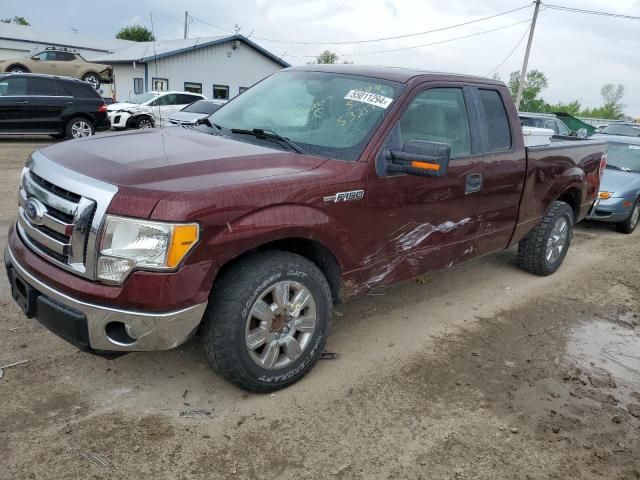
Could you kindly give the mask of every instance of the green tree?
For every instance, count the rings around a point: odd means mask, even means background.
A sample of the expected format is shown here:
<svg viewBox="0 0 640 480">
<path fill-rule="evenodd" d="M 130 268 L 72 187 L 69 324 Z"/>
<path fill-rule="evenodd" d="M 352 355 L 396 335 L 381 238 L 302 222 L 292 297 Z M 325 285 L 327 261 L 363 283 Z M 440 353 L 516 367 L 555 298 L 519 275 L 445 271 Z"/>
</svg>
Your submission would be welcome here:
<svg viewBox="0 0 640 480">
<path fill-rule="evenodd" d="M 526 76 L 520 107 L 520 111 L 535 112 L 544 112 L 546 104 L 543 99 L 539 96 L 544 89 L 548 87 L 548 80 L 544 73 L 538 70 L 530 70 Z M 514 99 L 516 98 L 520 82 L 520 71 L 513 71 L 510 75 L 508 86 Z"/>
<path fill-rule="evenodd" d="M 622 117 L 624 114 L 623 110 L 626 106 L 619 101 L 625 96 L 625 88 L 623 85 L 605 84 L 601 90 L 601 94 L 604 100 L 604 106 L 602 107 L 605 113 L 609 115 L 609 116 L 603 118 L 612 118 L 614 119 Z"/>
<path fill-rule="evenodd" d="M 151 31 L 145 27 L 141 25 L 132 25 L 123 27 L 118 33 L 114 36 L 119 39 L 128 40 L 139 42 L 143 42 L 154 41 L 155 38 Z"/>
<path fill-rule="evenodd" d="M 338 54 L 334 52 L 328 51 L 330 50 L 326 50 L 317 56 L 315 60 L 308 62 L 310 64 L 335 64 L 338 62 L 339 58 Z"/>
<path fill-rule="evenodd" d="M 13 18 L 1 19 L 0 18 L 0 22 L 9 24 L 12 23 L 19 25 L 28 26 L 30 26 L 30 24 L 24 17 L 18 16 L 14 16 Z"/>
<path fill-rule="evenodd" d="M 562 112 L 570 114 L 576 116 L 581 114 L 582 108 L 581 104 L 579 100 L 575 100 L 567 103 L 561 102 L 557 104 L 545 104 L 545 111 L 549 113 Z"/>
</svg>

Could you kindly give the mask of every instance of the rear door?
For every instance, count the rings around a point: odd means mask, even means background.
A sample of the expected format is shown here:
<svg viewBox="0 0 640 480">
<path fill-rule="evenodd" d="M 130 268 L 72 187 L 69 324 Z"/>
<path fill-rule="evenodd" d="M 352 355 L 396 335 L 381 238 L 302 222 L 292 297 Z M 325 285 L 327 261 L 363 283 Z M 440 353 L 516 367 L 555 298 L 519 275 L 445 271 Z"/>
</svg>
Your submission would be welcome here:
<svg viewBox="0 0 640 480">
<path fill-rule="evenodd" d="M 481 195 L 478 199 L 479 203 L 478 219 L 479 227 L 476 245 L 480 254 L 486 254 L 506 248 L 517 222 L 519 206 L 525 179 L 526 167 L 526 155 L 520 132 L 520 126 L 515 107 L 506 88 L 500 87 L 483 86 L 473 89 L 479 112 L 478 122 L 474 129 L 480 133 L 480 150 L 484 164 L 484 179 Z"/>
<path fill-rule="evenodd" d="M 34 77 L 29 78 L 29 92 L 31 105 L 32 123 L 32 129 L 42 131 L 53 131 L 58 132 L 62 131 L 64 127 L 62 119 L 62 114 L 65 109 L 73 104 L 73 97 L 65 91 L 56 79 L 43 77 Z"/>
<path fill-rule="evenodd" d="M 13 76 L 0 79 L 0 131 L 11 133 L 29 130 L 29 126 L 31 121 L 30 106 L 30 98 L 27 94 L 28 82 L 28 78 L 24 76 L 17 77 Z"/>
<path fill-rule="evenodd" d="M 475 154 L 479 144 L 471 127 L 471 118 L 476 115 L 466 87 L 454 83 L 428 86 L 418 91 L 397 122 L 376 159 L 375 173 L 368 182 L 366 193 L 373 233 L 367 250 L 373 252 L 365 258 L 363 265 L 368 271 L 363 275 L 370 283 L 383 284 L 413 277 L 429 270 L 451 266 L 455 261 L 470 258 L 475 254 L 473 243 L 477 229 L 477 219 L 484 167 L 482 159 Z M 449 144 L 451 148 L 451 158 L 447 175 L 442 177 L 427 177 L 391 174 L 385 171 L 384 150 L 399 149 L 409 140 L 422 140 Z"/>
</svg>

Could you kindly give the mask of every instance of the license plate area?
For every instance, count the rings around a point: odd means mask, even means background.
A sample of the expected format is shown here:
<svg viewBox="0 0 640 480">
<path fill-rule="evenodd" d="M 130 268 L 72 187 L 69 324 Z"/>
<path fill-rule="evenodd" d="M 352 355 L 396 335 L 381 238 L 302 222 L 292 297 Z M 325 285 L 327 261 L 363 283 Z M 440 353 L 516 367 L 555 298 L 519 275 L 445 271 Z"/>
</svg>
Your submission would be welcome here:
<svg viewBox="0 0 640 480">
<path fill-rule="evenodd" d="M 9 277 L 11 285 L 11 292 L 13 298 L 23 311 L 28 318 L 33 318 L 37 312 L 37 298 L 40 293 L 28 284 L 16 273 L 14 269 L 10 268 L 9 271 Z"/>
</svg>

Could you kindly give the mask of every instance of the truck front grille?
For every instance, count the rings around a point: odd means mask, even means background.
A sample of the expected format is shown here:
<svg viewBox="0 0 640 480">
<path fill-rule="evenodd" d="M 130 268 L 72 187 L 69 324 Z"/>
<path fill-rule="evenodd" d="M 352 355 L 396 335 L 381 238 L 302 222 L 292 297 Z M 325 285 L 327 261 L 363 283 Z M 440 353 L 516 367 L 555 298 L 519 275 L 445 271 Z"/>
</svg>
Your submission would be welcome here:
<svg viewBox="0 0 640 480">
<path fill-rule="evenodd" d="M 52 162 L 38 152 L 34 152 L 23 171 L 19 195 L 18 217 L 17 228 L 25 243 L 35 252 L 52 263 L 87 278 L 94 278 L 94 270 L 97 235 L 104 213 L 117 189 L 113 186 L 81 175 Z"/>
</svg>

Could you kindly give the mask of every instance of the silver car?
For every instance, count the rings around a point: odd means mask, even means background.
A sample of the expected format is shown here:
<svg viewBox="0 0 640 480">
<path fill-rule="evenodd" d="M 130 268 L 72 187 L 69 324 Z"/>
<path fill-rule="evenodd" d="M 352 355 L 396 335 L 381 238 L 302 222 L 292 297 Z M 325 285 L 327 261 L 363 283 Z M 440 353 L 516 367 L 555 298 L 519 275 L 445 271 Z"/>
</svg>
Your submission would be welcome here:
<svg viewBox="0 0 640 480">
<path fill-rule="evenodd" d="M 607 168 L 601 183 L 598 198 L 588 218 L 592 220 L 615 223 L 618 231 L 629 234 L 634 231 L 640 220 L 640 138 L 614 135 L 595 135 L 590 138 L 608 139 L 608 154 Z"/>
<path fill-rule="evenodd" d="M 219 109 L 227 101 L 205 100 L 199 100 L 189 105 L 188 105 L 177 112 L 172 113 L 169 117 L 169 124 L 172 126 L 195 125 L 197 121 L 210 115 Z"/>
</svg>

